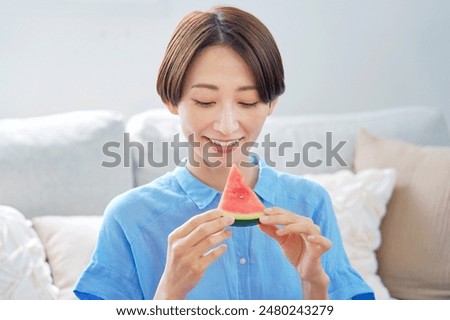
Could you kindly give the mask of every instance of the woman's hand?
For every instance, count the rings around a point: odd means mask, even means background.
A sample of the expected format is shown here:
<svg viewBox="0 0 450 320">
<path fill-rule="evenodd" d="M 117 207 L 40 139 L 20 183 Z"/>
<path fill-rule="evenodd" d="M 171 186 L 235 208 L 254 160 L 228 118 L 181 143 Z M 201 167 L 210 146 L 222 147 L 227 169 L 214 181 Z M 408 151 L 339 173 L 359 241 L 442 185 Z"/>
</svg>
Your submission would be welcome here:
<svg viewBox="0 0 450 320">
<path fill-rule="evenodd" d="M 195 287 L 202 277 L 209 265 L 224 253 L 226 249 L 226 244 L 216 246 L 231 236 L 231 230 L 225 228 L 234 223 L 234 218 L 230 217 L 222 217 L 221 211 L 215 209 L 193 217 L 185 223 L 173 231 L 168 238 L 168 249 L 165 269 L 155 294 L 154 299 L 184 299 L 190 290 Z"/>
<path fill-rule="evenodd" d="M 329 279 L 322 267 L 321 262 L 321 257 L 323 253 L 330 249 L 332 245 L 331 241 L 322 235 L 319 227 L 309 218 L 301 216 L 287 210 L 274 207 L 265 210 L 266 215 L 260 218 L 259 228 L 277 241 L 285 255 L 290 262 L 296 269 L 300 276 L 303 287 L 305 299 L 309 299 L 328 298 L 327 291 Z"/>
</svg>

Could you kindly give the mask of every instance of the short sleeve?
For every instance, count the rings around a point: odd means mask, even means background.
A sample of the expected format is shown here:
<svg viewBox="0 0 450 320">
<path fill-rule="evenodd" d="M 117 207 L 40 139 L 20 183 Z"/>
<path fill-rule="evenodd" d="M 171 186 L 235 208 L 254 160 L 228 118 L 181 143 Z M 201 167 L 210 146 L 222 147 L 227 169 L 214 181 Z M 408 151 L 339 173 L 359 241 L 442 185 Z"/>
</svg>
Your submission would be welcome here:
<svg viewBox="0 0 450 320">
<path fill-rule="evenodd" d="M 97 246 L 90 264 L 81 275 L 74 289 L 74 294 L 80 299 L 111 299 L 115 300 L 130 299 L 143 299 L 142 291 L 140 288 L 131 247 L 130 243 L 122 226 L 117 219 L 117 215 L 120 211 L 121 206 L 117 204 L 113 201 L 107 208 L 105 212 L 103 224 L 98 239 Z"/>
<path fill-rule="evenodd" d="M 329 291 L 329 298 L 335 300 L 357 299 L 364 296 L 367 300 L 374 296 L 373 291 L 367 284 L 358 272 L 351 266 L 344 248 L 338 225 L 333 209 L 331 200 L 327 192 L 323 188 L 323 197 L 321 202 L 314 214 L 313 219 L 320 227 L 323 235 L 332 241 L 332 248 L 325 253 L 322 258 L 322 263 L 326 272 L 330 278 Z"/>
</svg>

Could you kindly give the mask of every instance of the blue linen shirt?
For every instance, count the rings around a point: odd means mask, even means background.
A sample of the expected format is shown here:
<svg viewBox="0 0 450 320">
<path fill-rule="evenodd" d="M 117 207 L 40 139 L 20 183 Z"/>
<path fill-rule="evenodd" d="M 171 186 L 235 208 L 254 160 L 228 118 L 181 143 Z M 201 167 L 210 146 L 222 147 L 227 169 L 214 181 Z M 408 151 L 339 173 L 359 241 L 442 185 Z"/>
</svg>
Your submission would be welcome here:
<svg viewBox="0 0 450 320">
<path fill-rule="evenodd" d="M 92 261 L 79 280 L 73 292 L 81 299 L 153 299 L 157 287 L 165 266 L 168 234 L 195 215 L 218 207 L 221 193 L 198 180 L 184 167 L 178 167 L 172 172 L 168 173 L 148 184 L 131 190 L 115 198 L 105 210 L 104 220 Z M 198 284 L 189 293 L 186 299 L 302 299 L 302 289 L 299 275 L 283 254 L 277 242 L 261 231 L 257 226 L 249 227 L 232 227 L 232 237 L 226 241 L 228 249 L 220 258 L 212 263 Z M 373 298 L 373 291 L 350 265 L 344 249 L 330 199 L 326 191 L 316 183 L 297 176 L 279 172 L 259 160 L 259 177 L 254 190 L 266 207 L 280 207 L 310 218 L 321 228 L 322 234 L 332 241 L 333 247 L 322 256 L 323 267 L 330 278 L 329 299 Z"/>
</svg>

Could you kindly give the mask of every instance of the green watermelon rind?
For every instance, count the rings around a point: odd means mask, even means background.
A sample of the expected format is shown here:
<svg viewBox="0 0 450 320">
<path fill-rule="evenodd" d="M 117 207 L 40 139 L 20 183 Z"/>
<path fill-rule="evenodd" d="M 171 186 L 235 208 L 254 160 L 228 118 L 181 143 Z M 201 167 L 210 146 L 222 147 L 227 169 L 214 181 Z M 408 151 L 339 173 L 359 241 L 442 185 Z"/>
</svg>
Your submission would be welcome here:
<svg viewBox="0 0 450 320">
<path fill-rule="evenodd" d="M 259 224 L 259 219 L 255 219 L 253 220 L 235 220 L 235 222 L 230 226 L 237 227 L 247 227 L 254 226 Z"/>
<path fill-rule="evenodd" d="M 259 218 L 264 215 L 265 215 L 264 212 L 248 213 L 235 213 L 231 212 L 223 211 L 223 216 L 231 216 L 235 218 L 235 222 L 231 226 L 244 227 L 256 225 L 259 223 Z"/>
</svg>

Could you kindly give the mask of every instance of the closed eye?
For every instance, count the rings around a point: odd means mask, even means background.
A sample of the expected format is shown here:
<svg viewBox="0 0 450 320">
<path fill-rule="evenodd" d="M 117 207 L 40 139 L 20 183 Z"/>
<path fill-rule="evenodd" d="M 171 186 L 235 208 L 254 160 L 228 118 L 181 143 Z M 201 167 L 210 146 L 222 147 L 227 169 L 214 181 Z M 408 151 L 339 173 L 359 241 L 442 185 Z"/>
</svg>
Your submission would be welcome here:
<svg viewBox="0 0 450 320">
<path fill-rule="evenodd" d="M 255 106 L 257 105 L 258 101 L 252 103 L 248 103 L 240 102 L 239 104 L 246 108 L 256 107 Z"/>
<path fill-rule="evenodd" d="M 203 101 L 195 100 L 195 99 L 193 100 L 196 105 L 203 107 L 209 107 L 215 104 L 215 102 Z"/>
</svg>

